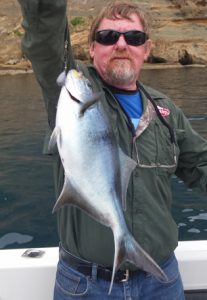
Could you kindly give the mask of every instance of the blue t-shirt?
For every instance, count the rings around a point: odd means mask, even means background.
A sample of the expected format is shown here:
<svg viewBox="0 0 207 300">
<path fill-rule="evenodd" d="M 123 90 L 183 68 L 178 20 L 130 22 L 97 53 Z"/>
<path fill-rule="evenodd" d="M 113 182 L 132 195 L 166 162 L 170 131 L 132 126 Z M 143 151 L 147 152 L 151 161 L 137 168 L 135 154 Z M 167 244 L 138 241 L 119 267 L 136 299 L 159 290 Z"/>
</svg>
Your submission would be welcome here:
<svg viewBox="0 0 207 300">
<path fill-rule="evenodd" d="M 114 95 L 119 102 L 121 106 L 125 112 L 131 120 L 132 124 L 133 124 L 135 129 L 137 128 L 139 121 L 143 111 L 143 107 L 141 95 L 139 91 L 137 90 L 135 91 L 129 91 L 115 92 Z"/>
</svg>

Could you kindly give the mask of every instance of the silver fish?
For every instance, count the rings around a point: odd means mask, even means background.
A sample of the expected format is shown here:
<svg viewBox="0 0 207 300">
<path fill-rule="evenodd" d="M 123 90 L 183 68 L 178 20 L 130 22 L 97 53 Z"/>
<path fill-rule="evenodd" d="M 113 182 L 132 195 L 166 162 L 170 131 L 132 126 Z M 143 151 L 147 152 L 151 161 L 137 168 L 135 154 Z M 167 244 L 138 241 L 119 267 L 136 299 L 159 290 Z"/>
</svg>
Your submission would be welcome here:
<svg viewBox="0 0 207 300">
<path fill-rule="evenodd" d="M 65 173 L 65 182 L 61 193 L 54 207 L 53 211 L 55 211 L 65 204 L 71 204 L 80 208 L 97 221 L 106 226 L 109 226 L 113 230 L 115 250 L 112 277 L 109 292 L 110 295 L 115 274 L 123 262 L 128 261 L 147 272 L 161 279 L 167 280 L 166 275 L 154 261 L 141 247 L 132 236 L 127 227 L 125 221 L 121 203 L 125 203 L 127 189 L 130 177 L 132 172 L 136 166 L 136 162 L 129 157 L 125 155 L 118 145 L 108 118 L 102 106 L 100 93 L 93 94 L 90 82 L 79 72 L 75 70 L 70 70 L 62 86 L 57 108 L 56 122 L 56 126 L 51 136 L 49 147 L 52 148 L 57 144 L 58 149 Z"/>
</svg>

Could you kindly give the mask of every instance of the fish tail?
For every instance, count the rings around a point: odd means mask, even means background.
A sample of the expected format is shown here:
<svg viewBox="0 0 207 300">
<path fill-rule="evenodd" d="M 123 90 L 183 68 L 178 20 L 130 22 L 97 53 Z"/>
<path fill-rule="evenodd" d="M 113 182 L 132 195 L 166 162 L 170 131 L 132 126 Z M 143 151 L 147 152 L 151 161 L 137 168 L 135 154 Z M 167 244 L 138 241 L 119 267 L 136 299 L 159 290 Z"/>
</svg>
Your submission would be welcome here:
<svg viewBox="0 0 207 300">
<path fill-rule="evenodd" d="M 162 280 L 167 281 L 168 279 L 166 275 L 159 266 L 136 241 L 130 233 L 128 231 L 127 235 L 126 232 L 119 240 L 115 241 L 115 249 L 113 269 L 111 281 L 109 290 L 108 294 L 110 294 L 112 289 L 115 274 L 120 267 L 124 262 L 129 262 L 136 266 L 137 268 L 142 270 Z"/>
</svg>

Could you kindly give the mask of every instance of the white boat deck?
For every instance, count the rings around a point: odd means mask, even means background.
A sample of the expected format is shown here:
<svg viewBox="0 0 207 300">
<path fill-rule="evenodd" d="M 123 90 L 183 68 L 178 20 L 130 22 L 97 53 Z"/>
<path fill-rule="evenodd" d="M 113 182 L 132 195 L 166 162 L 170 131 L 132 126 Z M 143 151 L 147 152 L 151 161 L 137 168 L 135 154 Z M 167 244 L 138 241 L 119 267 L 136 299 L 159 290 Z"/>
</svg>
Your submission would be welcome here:
<svg viewBox="0 0 207 300">
<path fill-rule="evenodd" d="M 22 255 L 26 249 L 6 250 L 0 250 L 0 300 L 53 300 L 53 290 L 55 277 L 56 267 L 58 259 L 58 248 L 38 248 L 46 252 L 41 258 L 30 258 L 22 257 Z M 179 246 L 176 250 L 176 255 L 178 259 L 185 290 L 207 290 L 207 278 L 206 274 L 207 266 L 207 241 L 192 241 L 188 242 L 179 242 Z"/>
</svg>

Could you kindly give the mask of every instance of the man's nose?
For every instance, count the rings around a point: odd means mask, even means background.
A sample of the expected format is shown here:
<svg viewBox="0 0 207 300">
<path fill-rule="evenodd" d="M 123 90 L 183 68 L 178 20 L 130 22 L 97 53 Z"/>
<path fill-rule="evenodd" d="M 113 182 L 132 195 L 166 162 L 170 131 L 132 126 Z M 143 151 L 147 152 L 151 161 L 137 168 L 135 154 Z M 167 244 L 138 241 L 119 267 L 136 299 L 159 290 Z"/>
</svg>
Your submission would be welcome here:
<svg viewBox="0 0 207 300">
<path fill-rule="evenodd" d="M 126 40 L 125 39 L 123 34 L 121 34 L 117 42 L 116 43 L 116 47 L 119 48 L 126 48 L 127 44 Z"/>
</svg>

